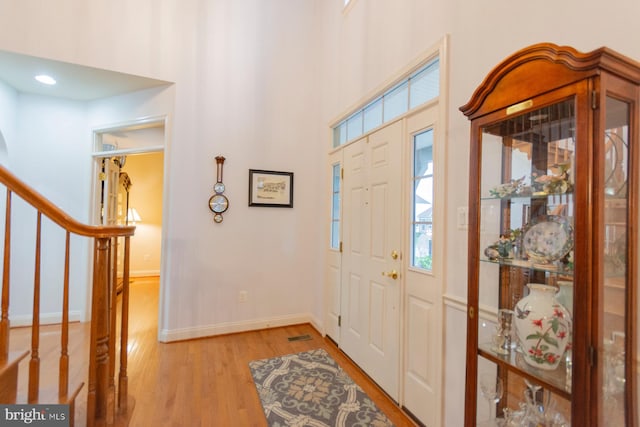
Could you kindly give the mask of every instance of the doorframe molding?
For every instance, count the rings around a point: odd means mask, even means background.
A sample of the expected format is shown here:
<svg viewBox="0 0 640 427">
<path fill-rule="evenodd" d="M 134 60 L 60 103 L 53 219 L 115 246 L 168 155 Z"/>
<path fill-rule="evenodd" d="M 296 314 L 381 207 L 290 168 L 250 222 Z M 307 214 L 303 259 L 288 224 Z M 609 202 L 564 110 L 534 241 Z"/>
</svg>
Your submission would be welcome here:
<svg viewBox="0 0 640 427">
<path fill-rule="evenodd" d="M 164 323 L 165 309 L 166 277 L 168 277 L 166 263 L 166 246 L 168 232 L 170 199 L 168 190 L 169 174 L 170 122 L 168 113 L 163 115 L 147 116 L 135 119 L 95 126 L 91 128 L 92 141 L 91 158 L 92 165 L 91 190 L 89 212 L 90 221 L 94 222 L 97 216 L 97 207 L 99 198 L 97 177 L 98 173 L 98 163 L 102 158 L 123 155 L 163 152 L 163 175 L 161 241 L 158 322 L 158 337 Z M 154 126 L 155 125 L 161 126 L 163 130 L 163 145 L 108 151 L 94 151 L 96 141 L 100 134 L 118 131 L 130 131 Z M 83 316 L 84 321 L 91 319 L 90 311 L 92 295 L 92 286 L 88 285 L 87 296 Z M 92 284 L 93 251 L 90 249 L 88 259 L 88 272 L 87 283 Z"/>
</svg>

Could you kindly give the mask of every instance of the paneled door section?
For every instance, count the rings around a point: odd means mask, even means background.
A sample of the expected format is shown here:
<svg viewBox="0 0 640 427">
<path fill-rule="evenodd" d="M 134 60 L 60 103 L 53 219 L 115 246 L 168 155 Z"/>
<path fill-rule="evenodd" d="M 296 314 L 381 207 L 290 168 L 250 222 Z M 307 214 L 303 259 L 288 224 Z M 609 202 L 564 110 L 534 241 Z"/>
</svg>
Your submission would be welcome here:
<svg viewBox="0 0 640 427">
<path fill-rule="evenodd" d="M 396 122 L 344 148 L 343 254 L 341 307 L 342 321 L 340 344 L 343 350 L 358 364 L 395 400 L 399 400 L 400 306 L 400 285 L 402 230 L 401 157 L 402 122 Z"/>
<path fill-rule="evenodd" d="M 330 242 L 327 252 L 327 261 L 325 297 L 326 301 L 325 331 L 327 335 L 339 345 L 340 341 L 341 307 L 341 275 L 342 255 L 340 239 L 341 217 L 341 207 L 342 187 L 341 183 L 342 157 L 343 154 L 341 150 L 331 154 L 329 158 L 330 166 L 331 171 L 329 185 L 332 194 L 331 201 L 331 209 Z"/>
<path fill-rule="evenodd" d="M 413 256 L 407 253 L 407 268 L 404 279 L 404 301 L 405 321 L 403 330 L 405 335 L 404 364 L 403 406 L 426 425 L 433 426 L 441 425 L 442 354 L 443 342 L 443 315 L 442 292 L 444 285 L 444 226 L 444 183 L 441 165 L 445 165 L 444 146 L 438 145 L 437 108 L 428 108 L 417 113 L 407 119 L 406 128 L 413 154 L 407 163 L 413 165 L 413 176 L 426 175 L 425 170 L 431 170 L 431 178 L 414 181 L 408 191 L 414 198 L 414 210 L 411 216 L 418 222 L 422 215 L 431 216 L 432 224 L 438 224 L 429 230 L 431 237 L 428 244 L 432 245 L 432 266 L 422 265 L 417 261 L 419 242 L 409 242 L 408 253 L 413 246 Z M 424 186 L 431 186 L 433 192 L 429 197 L 420 189 Z M 410 227 L 409 234 L 413 235 L 414 241 L 419 237 L 415 227 Z M 418 207 L 425 206 L 432 214 L 426 215 Z M 431 159 L 424 153 L 431 150 Z"/>
</svg>

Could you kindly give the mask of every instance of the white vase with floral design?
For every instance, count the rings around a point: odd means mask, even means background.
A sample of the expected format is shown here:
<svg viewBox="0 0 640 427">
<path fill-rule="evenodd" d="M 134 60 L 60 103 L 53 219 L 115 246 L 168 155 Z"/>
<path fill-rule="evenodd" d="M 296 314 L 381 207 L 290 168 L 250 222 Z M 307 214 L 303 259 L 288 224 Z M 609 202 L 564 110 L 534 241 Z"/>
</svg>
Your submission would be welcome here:
<svg viewBox="0 0 640 427">
<path fill-rule="evenodd" d="M 527 286 L 530 292 L 515 305 L 515 324 L 518 341 L 526 362 L 533 367 L 545 370 L 555 370 L 563 358 L 565 351 L 570 343 L 571 325 L 571 316 L 568 310 L 558 302 L 556 298 L 557 288 L 549 285 L 530 282 Z"/>
<path fill-rule="evenodd" d="M 558 281 L 557 283 L 559 290 L 556 296 L 557 300 L 568 310 L 571 316 L 573 316 L 573 281 Z"/>
</svg>

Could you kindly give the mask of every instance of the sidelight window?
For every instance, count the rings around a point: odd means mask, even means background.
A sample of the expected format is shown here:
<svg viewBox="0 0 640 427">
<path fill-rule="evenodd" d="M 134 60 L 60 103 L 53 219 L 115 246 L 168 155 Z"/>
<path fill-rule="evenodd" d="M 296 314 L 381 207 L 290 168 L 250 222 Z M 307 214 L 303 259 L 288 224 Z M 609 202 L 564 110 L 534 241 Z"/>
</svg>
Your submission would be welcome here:
<svg viewBox="0 0 640 427">
<path fill-rule="evenodd" d="M 411 266 L 427 270 L 432 270 L 432 256 L 433 244 L 432 240 L 433 224 L 433 176 L 434 172 L 433 155 L 433 128 L 414 135 L 413 140 L 413 200 L 411 236 L 412 245 Z"/>
</svg>

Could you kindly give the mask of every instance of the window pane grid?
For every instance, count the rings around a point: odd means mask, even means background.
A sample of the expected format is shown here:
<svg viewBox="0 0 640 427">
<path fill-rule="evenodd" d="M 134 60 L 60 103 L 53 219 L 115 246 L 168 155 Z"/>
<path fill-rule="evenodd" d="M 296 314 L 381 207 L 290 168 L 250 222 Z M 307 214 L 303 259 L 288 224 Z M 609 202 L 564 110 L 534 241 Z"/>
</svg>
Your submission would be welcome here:
<svg viewBox="0 0 640 427">
<path fill-rule="evenodd" d="M 333 147 L 337 147 L 346 143 L 347 141 L 347 121 L 345 120 L 333 129 Z"/>
<path fill-rule="evenodd" d="M 379 126 L 383 123 L 383 102 L 382 98 L 379 98 L 374 101 L 364 108 L 364 132 L 367 132 Z"/>
<path fill-rule="evenodd" d="M 347 121 L 347 131 L 346 140 L 352 140 L 362 135 L 363 133 L 363 111 L 361 110 L 356 113 L 350 117 Z"/>
<path fill-rule="evenodd" d="M 334 164 L 332 167 L 332 204 L 330 242 L 330 247 L 338 250 L 340 242 L 340 188 L 341 168 L 340 164 Z"/>
<path fill-rule="evenodd" d="M 392 89 L 383 95 L 383 121 L 386 122 L 391 120 L 399 116 L 408 110 L 408 81 L 406 81 Z"/>
<path fill-rule="evenodd" d="M 439 61 L 437 60 L 425 68 L 417 72 L 409 78 L 410 89 L 409 98 L 409 108 L 411 109 L 423 104 L 437 97 L 439 92 Z"/>
<path fill-rule="evenodd" d="M 331 243 L 331 248 L 336 249 L 340 248 L 339 247 L 339 223 L 338 221 L 334 221 L 332 222 Z"/>
</svg>

